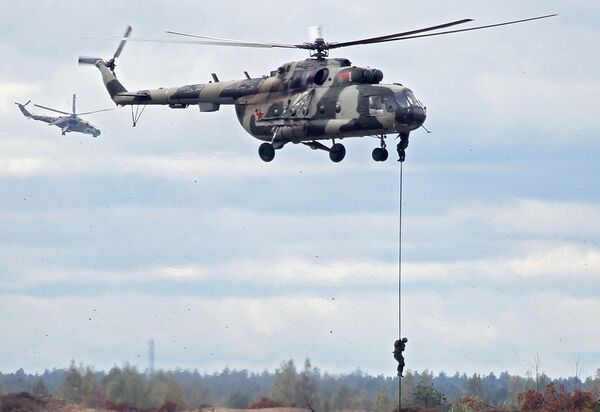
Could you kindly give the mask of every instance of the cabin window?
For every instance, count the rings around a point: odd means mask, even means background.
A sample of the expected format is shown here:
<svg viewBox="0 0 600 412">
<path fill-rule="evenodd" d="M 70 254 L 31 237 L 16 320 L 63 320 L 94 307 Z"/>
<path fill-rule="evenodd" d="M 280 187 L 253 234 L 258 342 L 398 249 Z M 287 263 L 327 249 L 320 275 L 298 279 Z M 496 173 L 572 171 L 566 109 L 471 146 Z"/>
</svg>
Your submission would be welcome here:
<svg viewBox="0 0 600 412">
<path fill-rule="evenodd" d="M 397 105 L 396 101 L 393 96 L 385 96 L 384 99 L 384 105 L 386 110 L 391 113 L 395 111 L 397 107 Z"/>
<path fill-rule="evenodd" d="M 383 96 L 377 95 L 373 96 L 369 96 L 369 114 L 373 116 L 380 115 L 384 114 L 384 105 L 382 97 Z"/>
</svg>

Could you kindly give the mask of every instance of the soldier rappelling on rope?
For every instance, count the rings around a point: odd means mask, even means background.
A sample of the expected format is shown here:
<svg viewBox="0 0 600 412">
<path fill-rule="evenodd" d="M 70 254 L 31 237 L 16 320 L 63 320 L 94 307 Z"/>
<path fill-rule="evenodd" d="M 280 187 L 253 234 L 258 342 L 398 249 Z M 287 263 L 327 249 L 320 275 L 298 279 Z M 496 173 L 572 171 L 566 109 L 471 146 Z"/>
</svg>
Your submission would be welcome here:
<svg viewBox="0 0 600 412">
<path fill-rule="evenodd" d="M 406 155 L 405 150 L 407 149 L 409 142 L 409 137 L 408 133 L 401 133 L 399 137 L 400 137 L 400 141 L 397 145 L 397 150 L 399 158 L 398 161 L 400 162 L 404 162 Z"/>
<path fill-rule="evenodd" d="M 403 377 L 403 371 L 405 364 L 403 353 L 405 349 L 405 344 L 407 343 L 408 339 L 405 337 L 395 341 L 394 346 L 394 350 L 393 352 L 395 360 L 398 362 L 397 373 L 398 377 Z"/>
</svg>

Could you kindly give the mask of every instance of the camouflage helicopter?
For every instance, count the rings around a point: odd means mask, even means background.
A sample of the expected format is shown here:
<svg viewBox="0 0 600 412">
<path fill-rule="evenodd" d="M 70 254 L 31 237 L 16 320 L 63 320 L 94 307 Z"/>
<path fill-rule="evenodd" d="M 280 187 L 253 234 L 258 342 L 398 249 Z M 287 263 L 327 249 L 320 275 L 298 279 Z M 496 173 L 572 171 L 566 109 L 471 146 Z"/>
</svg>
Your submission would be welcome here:
<svg viewBox="0 0 600 412">
<path fill-rule="evenodd" d="M 76 94 L 73 94 L 72 107 L 72 113 L 69 113 L 44 106 L 36 104 L 34 106 L 57 113 L 63 114 L 64 116 L 55 117 L 32 114 L 25 108 L 31 101 L 24 104 L 19 103 L 15 103 L 18 107 L 25 117 L 47 123 L 50 126 L 56 126 L 61 128 L 62 136 L 69 132 L 77 132 L 85 134 L 89 134 L 93 137 L 97 137 L 101 134 L 101 130 L 79 117 L 85 115 L 111 110 L 115 109 L 105 109 L 82 113 L 76 113 Z"/>
<path fill-rule="evenodd" d="M 426 108 L 409 88 L 399 83 L 381 84 L 383 73 L 380 69 L 353 66 L 346 58 L 327 58 L 330 50 L 345 47 L 435 36 L 501 26 L 548 18 L 554 14 L 481 26 L 443 31 L 439 30 L 474 21 L 465 19 L 425 28 L 346 42 L 326 42 L 318 31 L 313 41 L 300 44 L 260 43 L 203 36 L 171 31 L 167 33 L 188 38 L 184 40 L 158 39 L 129 39 L 132 27 L 128 27 L 113 57 L 107 61 L 94 57 L 79 57 L 79 64 L 94 64 L 101 73 L 104 84 L 112 100 L 118 105 L 131 105 L 134 127 L 146 105 L 166 105 L 174 109 L 182 109 L 196 104 L 201 112 L 215 112 L 223 105 L 234 105 L 238 120 L 244 129 L 255 138 L 264 142 L 258 148 L 259 157 L 266 162 L 273 161 L 276 151 L 289 143 L 303 144 L 313 149 L 327 151 L 332 162 L 339 162 L 345 158 L 346 149 L 339 141 L 345 138 L 371 136 L 378 138 L 380 144 L 371 152 L 374 161 L 385 161 L 388 157 L 385 140 L 389 134 L 397 134 L 400 139 L 397 148 L 400 161 L 404 161 L 410 133 L 422 126 L 426 118 Z M 115 76 L 115 61 L 119 56 L 127 40 L 153 42 L 238 47 L 300 49 L 310 51 L 310 59 L 282 64 L 267 76 L 252 78 L 245 72 L 246 80 L 220 81 L 216 74 L 212 74 L 213 82 L 148 90 L 128 91 Z M 327 140 L 333 141 L 330 147 L 321 142 Z"/>
</svg>

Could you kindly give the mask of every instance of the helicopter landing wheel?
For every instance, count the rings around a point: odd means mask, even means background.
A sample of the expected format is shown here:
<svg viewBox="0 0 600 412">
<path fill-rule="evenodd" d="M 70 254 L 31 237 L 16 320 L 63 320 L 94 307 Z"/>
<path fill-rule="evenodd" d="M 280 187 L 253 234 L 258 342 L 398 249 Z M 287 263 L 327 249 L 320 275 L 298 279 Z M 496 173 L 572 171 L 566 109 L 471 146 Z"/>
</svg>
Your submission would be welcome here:
<svg viewBox="0 0 600 412">
<path fill-rule="evenodd" d="M 273 160 L 275 155 L 275 150 L 272 144 L 270 143 L 265 142 L 260 145 L 258 151 L 259 157 L 265 162 L 269 162 Z"/>
<path fill-rule="evenodd" d="M 331 160 L 332 161 L 336 163 L 340 162 L 344 159 L 346 152 L 345 148 L 342 144 L 338 143 L 334 143 L 329 152 L 329 156 Z"/>
<path fill-rule="evenodd" d="M 374 148 L 372 152 L 372 157 L 374 161 L 381 162 L 387 160 L 388 156 L 388 152 L 387 149 L 383 148 Z"/>
</svg>

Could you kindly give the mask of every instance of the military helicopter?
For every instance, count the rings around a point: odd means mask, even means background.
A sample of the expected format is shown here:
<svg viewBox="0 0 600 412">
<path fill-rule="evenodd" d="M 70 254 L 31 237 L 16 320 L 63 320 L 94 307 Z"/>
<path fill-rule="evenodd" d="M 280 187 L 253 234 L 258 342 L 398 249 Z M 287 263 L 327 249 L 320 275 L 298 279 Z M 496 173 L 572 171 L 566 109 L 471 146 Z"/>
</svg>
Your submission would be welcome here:
<svg viewBox="0 0 600 412">
<path fill-rule="evenodd" d="M 258 148 L 259 157 L 266 162 L 273 161 L 276 151 L 289 143 L 303 144 L 313 149 L 327 151 L 332 162 L 339 162 L 345 158 L 346 149 L 339 141 L 346 138 L 372 136 L 379 140 L 379 145 L 371 152 L 374 161 L 385 161 L 388 157 L 385 140 L 389 134 L 398 134 L 400 140 L 397 146 L 400 161 L 404 161 L 410 133 L 422 126 L 426 118 L 426 108 L 409 88 L 399 83 L 381 84 L 383 73 L 380 69 L 353 66 L 346 58 L 328 58 L 329 51 L 337 48 L 435 36 L 502 26 L 549 18 L 554 14 L 468 28 L 438 31 L 473 21 L 472 19 L 464 19 L 424 28 L 352 41 L 328 43 L 318 31 L 312 41 L 300 44 L 261 43 L 219 38 L 169 31 L 167 33 L 188 39 L 129 39 L 132 29 L 128 26 L 113 57 L 107 61 L 96 57 L 79 57 L 79 64 L 94 64 L 101 73 L 104 84 L 112 100 L 118 105 L 131 105 L 134 127 L 146 105 L 166 105 L 174 109 L 182 109 L 196 104 L 201 112 L 217 112 L 221 105 L 234 105 L 238 120 L 244 129 L 255 138 L 264 142 Z M 115 61 L 120 55 L 127 40 L 147 42 L 176 43 L 215 46 L 297 49 L 310 50 L 310 59 L 282 64 L 267 76 L 252 78 L 245 72 L 246 80 L 220 81 L 214 72 L 210 83 L 147 90 L 129 91 L 117 80 L 115 73 Z M 327 140 L 333 141 L 331 147 L 321 143 Z"/>
<path fill-rule="evenodd" d="M 36 104 L 34 106 L 57 113 L 63 114 L 65 116 L 54 117 L 50 116 L 36 115 L 29 112 L 26 107 L 31 101 L 30 99 L 26 104 L 15 103 L 19 108 L 25 117 L 32 119 L 41 121 L 46 123 L 50 126 L 56 126 L 61 128 L 62 136 L 69 132 L 77 132 L 85 134 L 90 134 L 93 138 L 97 137 L 101 134 L 101 130 L 79 117 L 85 115 L 112 110 L 115 109 L 105 109 L 82 113 L 76 113 L 76 94 L 73 94 L 72 107 L 72 113 L 69 113 L 44 106 Z"/>
</svg>

